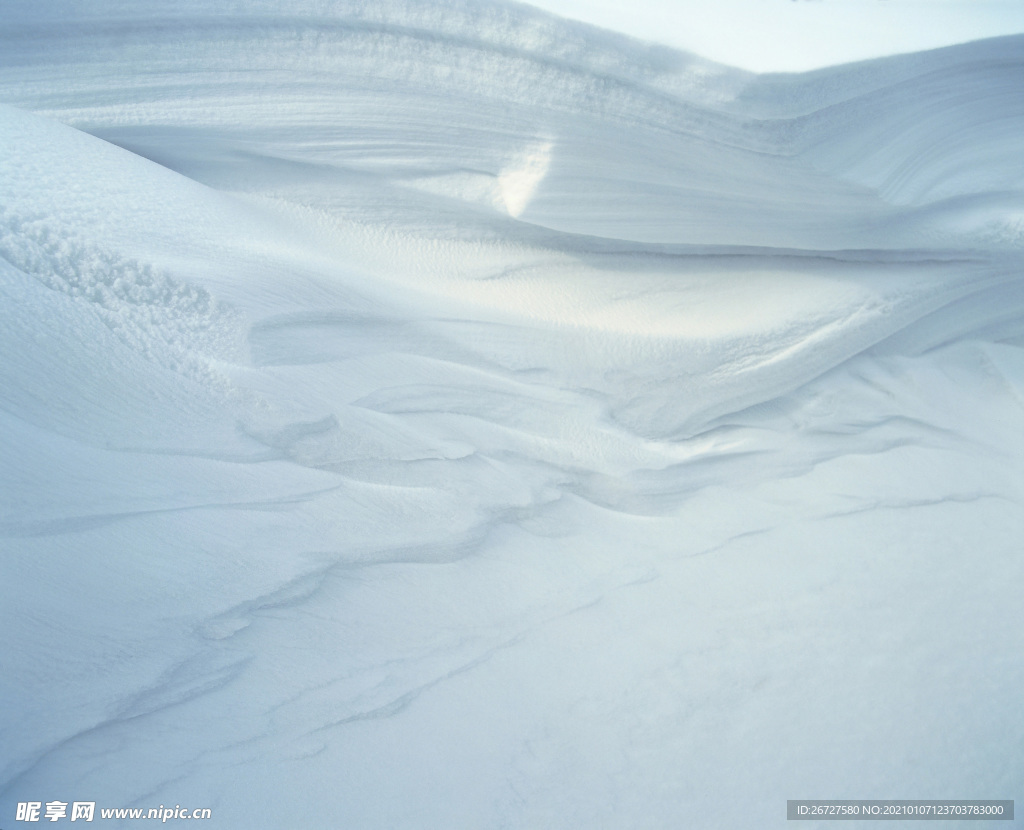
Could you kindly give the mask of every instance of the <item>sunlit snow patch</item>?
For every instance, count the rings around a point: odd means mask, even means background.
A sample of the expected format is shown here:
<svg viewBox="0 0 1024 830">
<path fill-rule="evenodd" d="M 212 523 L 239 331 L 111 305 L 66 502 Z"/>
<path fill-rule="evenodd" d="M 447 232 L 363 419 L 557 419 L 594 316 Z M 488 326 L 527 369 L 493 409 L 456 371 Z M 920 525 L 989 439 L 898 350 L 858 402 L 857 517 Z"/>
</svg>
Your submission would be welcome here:
<svg viewBox="0 0 1024 830">
<path fill-rule="evenodd" d="M 553 144 L 550 140 L 529 146 L 507 166 L 502 170 L 498 177 L 498 183 L 504 207 L 510 216 L 517 217 L 521 215 L 531 200 L 538 186 L 547 174 L 550 166 Z"/>
<path fill-rule="evenodd" d="M 505 163 L 496 175 L 492 173 L 472 170 L 461 170 L 419 178 L 406 182 L 420 190 L 464 201 L 488 206 L 514 217 L 520 216 L 534 196 L 537 188 L 549 171 L 553 141 L 543 141 L 528 144 Z"/>
</svg>

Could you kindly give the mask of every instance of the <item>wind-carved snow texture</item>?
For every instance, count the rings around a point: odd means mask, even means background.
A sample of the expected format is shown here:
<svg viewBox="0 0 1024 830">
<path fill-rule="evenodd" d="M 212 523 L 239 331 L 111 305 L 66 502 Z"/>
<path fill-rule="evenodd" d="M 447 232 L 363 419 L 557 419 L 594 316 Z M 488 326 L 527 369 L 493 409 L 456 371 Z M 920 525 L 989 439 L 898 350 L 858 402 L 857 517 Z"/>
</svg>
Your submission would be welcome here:
<svg viewBox="0 0 1024 830">
<path fill-rule="evenodd" d="M 64 235 L 44 218 L 34 220 L 11 215 L 0 206 L 0 255 L 15 267 L 31 275 L 50 288 L 89 306 L 118 338 L 136 352 L 172 370 L 179 371 L 208 383 L 218 382 L 210 367 L 209 359 L 229 360 L 239 357 L 237 330 L 241 323 L 223 303 L 218 303 L 205 288 L 177 281 L 147 265 Z"/>
<path fill-rule="evenodd" d="M 101 806 L 207 805 L 221 827 L 782 827 L 786 798 L 1015 798 L 1024 775 L 1022 554 L 1024 527 L 1023 39 L 1014 36 L 798 75 L 759 76 L 507 4 L 274 0 L 238 5 L 90 0 L 70 8 L 14 0 L 0 22 L 0 649 L 0 821 L 14 821 L 17 802 L 94 800 Z"/>
</svg>

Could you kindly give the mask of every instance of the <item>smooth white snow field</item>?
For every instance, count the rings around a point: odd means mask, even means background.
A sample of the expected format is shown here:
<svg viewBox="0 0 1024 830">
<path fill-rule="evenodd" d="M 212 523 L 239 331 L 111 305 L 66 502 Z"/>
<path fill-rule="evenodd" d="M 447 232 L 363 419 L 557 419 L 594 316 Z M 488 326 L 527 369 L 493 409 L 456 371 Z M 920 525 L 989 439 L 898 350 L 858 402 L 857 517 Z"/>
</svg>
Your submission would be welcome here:
<svg viewBox="0 0 1024 830">
<path fill-rule="evenodd" d="M 546 13 L 491 0 L 6 0 L 0 9 L 0 827 L 17 822 L 19 804 L 94 801 L 99 808 L 211 808 L 210 828 L 785 828 L 787 799 L 1024 799 L 1024 34 L 800 73 L 756 74 Z"/>
</svg>

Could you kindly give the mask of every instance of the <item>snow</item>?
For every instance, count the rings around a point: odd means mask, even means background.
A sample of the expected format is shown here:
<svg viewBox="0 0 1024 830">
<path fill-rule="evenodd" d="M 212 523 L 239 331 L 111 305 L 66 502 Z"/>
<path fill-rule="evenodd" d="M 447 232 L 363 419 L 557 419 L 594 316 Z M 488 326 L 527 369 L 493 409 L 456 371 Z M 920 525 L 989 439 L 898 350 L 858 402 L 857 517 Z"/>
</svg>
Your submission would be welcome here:
<svg viewBox="0 0 1024 830">
<path fill-rule="evenodd" d="M 26 801 L 96 801 L 99 806 L 202 805 L 221 827 L 774 827 L 791 798 L 1014 798 L 1023 779 L 1024 581 L 1024 163 L 1024 37 L 1015 35 L 792 75 L 759 75 L 512 4 L 282 0 L 221 4 L 88 0 L 62 8 L 15 0 L 0 23 L 0 658 L 0 819 Z"/>
</svg>

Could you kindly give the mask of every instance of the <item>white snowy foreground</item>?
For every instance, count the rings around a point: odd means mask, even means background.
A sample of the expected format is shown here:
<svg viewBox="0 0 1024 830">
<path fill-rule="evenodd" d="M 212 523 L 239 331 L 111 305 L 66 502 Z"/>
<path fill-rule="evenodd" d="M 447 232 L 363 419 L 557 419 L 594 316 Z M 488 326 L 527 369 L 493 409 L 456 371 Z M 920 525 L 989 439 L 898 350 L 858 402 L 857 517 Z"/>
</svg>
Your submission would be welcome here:
<svg viewBox="0 0 1024 830">
<path fill-rule="evenodd" d="M 0 27 L 0 824 L 11 830 L 18 802 L 87 801 L 102 807 L 211 807 L 211 828 L 782 828 L 790 798 L 1024 798 L 1024 36 L 1007 37 L 798 75 L 757 76 L 502 2 L 102 0 L 4 0 Z"/>
</svg>

